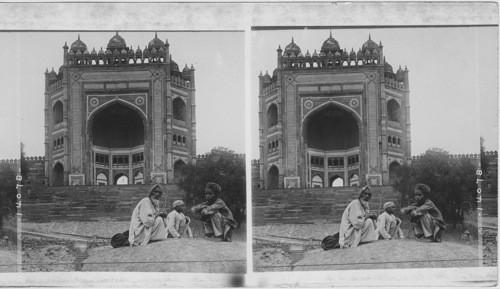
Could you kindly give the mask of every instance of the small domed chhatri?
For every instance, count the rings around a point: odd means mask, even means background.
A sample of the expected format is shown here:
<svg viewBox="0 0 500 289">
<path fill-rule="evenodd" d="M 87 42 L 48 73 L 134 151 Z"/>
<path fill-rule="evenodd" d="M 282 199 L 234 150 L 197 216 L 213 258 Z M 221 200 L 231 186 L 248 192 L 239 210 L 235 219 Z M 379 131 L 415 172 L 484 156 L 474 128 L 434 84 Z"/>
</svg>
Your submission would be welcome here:
<svg viewBox="0 0 500 289">
<path fill-rule="evenodd" d="M 76 41 L 72 43 L 71 48 L 72 51 L 75 52 L 79 51 L 84 52 L 87 48 L 86 44 L 82 41 L 80 39 L 80 35 L 78 35 L 78 39 Z"/>
<path fill-rule="evenodd" d="M 292 37 L 292 42 L 285 47 L 284 52 L 285 54 L 289 55 L 293 53 L 293 54 L 298 55 L 301 51 L 300 47 L 296 44 L 295 45 L 294 40 Z"/>
<path fill-rule="evenodd" d="M 326 55 L 329 52 L 335 53 L 337 51 L 341 50 L 340 46 L 337 40 L 335 40 L 332 36 L 332 35 L 330 30 L 330 35 L 328 39 L 325 40 L 321 48 L 321 52 L 324 52 Z"/>
<path fill-rule="evenodd" d="M 158 50 L 164 46 L 165 44 L 164 42 L 157 37 L 157 33 L 155 33 L 155 38 L 150 41 L 148 45 L 148 49 L 156 48 L 154 49 Z"/>
<path fill-rule="evenodd" d="M 365 52 L 367 50 L 373 51 L 375 49 L 379 49 L 379 47 L 375 42 L 371 40 L 371 36 L 369 33 L 369 38 L 362 46 L 362 51 Z"/>
<path fill-rule="evenodd" d="M 127 47 L 125 40 L 116 32 L 116 35 L 112 37 L 109 41 L 108 46 L 107 44 L 107 49 L 112 50 L 118 49 L 121 51 L 122 49 L 126 49 Z"/>
</svg>

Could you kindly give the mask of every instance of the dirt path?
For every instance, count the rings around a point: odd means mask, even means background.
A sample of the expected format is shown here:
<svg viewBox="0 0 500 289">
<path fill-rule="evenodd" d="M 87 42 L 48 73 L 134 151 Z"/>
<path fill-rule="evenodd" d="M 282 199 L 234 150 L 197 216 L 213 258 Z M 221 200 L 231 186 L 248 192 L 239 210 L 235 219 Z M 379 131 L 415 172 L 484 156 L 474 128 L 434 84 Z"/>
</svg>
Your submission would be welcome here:
<svg viewBox="0 0 500 289">
<path fill-rule="evenodd" d="M 0 249 L 0 272 L 17 272 L 17 255 L 13 252 Z"/>
<path fill-rule="evenodd" d="M 364 269 L 429 268 L 472 267 L 478 266 L 478 250 L 472 247 L 453 243 L 432 243 L 406 239 L 401 240 L 383 241 L 364 244 L 354 248 L 342 249 L 338 249 L 327 251 L 321 249 L 317 249 L 305 252 L 304 258 L 294 264 L 293 270 L 303 271 L 316 270 L 341 270 Z"/>
<path fill-rule="evenodd" d="M 442 243 L 424 243 L 415 239 L 409 227 L 404 227 L 403 230 L 407 239 L 403 240 L 397 240 L 391 243 L 377 242 L 373 244 L 366 244 L 357 248 L 330 251 L 326 252 L 320 249 L 321 240 L 327 233 L 339 230 L 337 225 L 325 224 L 327 225 L 273 225 L 254 227 L 253 251 L 254 269 L 257 272 L 288 271 L 295 270 L 332 270 L 355 269 L 390 268 L 453 267 L 476 266 L 478 262 L 469 259 L 478 259 L 478 241 L 472 237 L 464 239 L 462 233 L 463 227 L 452 228 L 451 226 L 445 232 Z M 483 266 L 497 266 L 497 245 L 496 236 L 488 239 L 483 239 Z M 298 244 L 302 245 L 303 252 L 293 253 L 291 248 Z M 393 249 L 392 254 L 387 248 Z"/>
<path fill-rule="evenodd" d="M 225 242 L 215 242 L 201 238 L 189 239 L 168 239 L 164 241 L 151 243 L 145 246 L 113 248 L 111 246 L 96 248 L 97 251 L 91 252 L 91 257 L 85 260 L 83 268 L 84 271 L 123 271 L 160 272 L 185 272 L 192 273 L 196 272 L 207 273 L 246 273 L 246 243 L 241 241 Z"/>
<path fill-rule="evenodd" d="M 102 257 L 104 253 L 112 255 L 117 252 L 110 245 L 110 237 L 129 228 L 127 222 L 104 219 L 100 221 L 88 222 L 64 221 L 41 223 L 23 223 L 22 248 L 23 271 L 30 272 L 60 271 L 65 272 L 75 271 L 75 265 L 76 255 L 75 244 L 85 242 L 88 247 L 89 259 L 96 263 L 107 263 L 99 265 L 99 271 L 113 271 L 118 268 L 116 259 L 112 261 L 103 261 Z M 231 245 L 217 249 L 217 245 L 201 246 L 194 240 L 190 246 L 181 245 L 176 248 L 162 248 L 162 250 L 146 253 L 157 256 L 165 256 L 157 253 L 165 251 L 186 252 L 193 262 L 196 254 L 188 252 L 197 252 L 200 259 L 206 251 L 227 258 L 217 260 L 230 260 L 223 251 L 230 247 L 237 251 L 237 254 L 243 254 L 246 260 L 245 245 Z M 246 228 L 242 227 L 233 233 L 233 243 L 246 244 Z M 203 231 L 201 223 L 195 220 L 191 226 L 195 237 L 203 238 Z M 144 267 L 155 271 L 160 270 L 152 266 L 144 265 Z M 198 265 L 183 268 L 188 272 Z M 225 269 L 217 265 L 212 267 L 227 271 L 233 269 Z M 134 260 L 144 260 L 140 253 Z M 136 266 L 133 271 L 146 271 Z M 125 272 L 126 264 L 121 267 Z M 126 262 L 133 262 L 134 258 Z M 90 270 L 90 266 L 85 267 Z M 172 267 L 172 271 L 177 269 Z"/>
</svg>

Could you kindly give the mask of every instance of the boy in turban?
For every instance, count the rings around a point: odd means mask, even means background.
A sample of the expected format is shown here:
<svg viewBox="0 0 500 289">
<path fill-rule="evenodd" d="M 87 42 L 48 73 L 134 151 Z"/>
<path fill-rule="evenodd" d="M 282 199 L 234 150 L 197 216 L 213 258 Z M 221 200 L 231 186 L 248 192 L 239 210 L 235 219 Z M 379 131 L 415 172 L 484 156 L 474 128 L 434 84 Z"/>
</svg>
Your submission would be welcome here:
<svg viewBox="0 0 500 289">
<path fill-rule="evenodd" d="M 385 212 L 380 215 L 377 220 L 377 227 L 379 235 L 379 239 L 383 239 L 387 240 L 399 238 L 402 239 L 404 238 L 403 233 L 400 227 L 402 221 L 394 215 L 395 209 L 395 204 L 392 202 L 387 202 L 382 206 Z"/>
<path fill-rule="evenodd" d="M 192 212 L 196 213 L 200 213 L 206 237 L 224 241 L 231 242 L 232 238 L 232 231 L 234 230 L 236 223 L 231 212 L 223 200 L 218 197 L 222 190 L 218 184 L 210 182 L 205 185 L 205 195 L 206 201 L 191 208 Z"/>
<path fill-rule="evenodd" d="M 412 222 L 416 238 L 421 238 L 423 237 L 428 238 L 433 242 L 441 242 L 442 232 L 445 230 L 446 226 L 441 213 L 435 205 L 429 198 L 431 191 L 427 185 L 419 183 L 414 187 L 414 193 L 415 203 L 401 209 L 401 214 L 409 214 L 411 224 Z"/>
<path fill-rule="evenodd" d="M 193 238 L 192 232 L 189 226 L 190 222 L 190 218 L 184 215 L 183 212 L 185 208 L 185 203 L 181 200 L 176 200 L 173 204 L 174 210 L 167 215 L 166 221 L 166 225 L 168 233 L 168 238 L 180 238 L 186 233 L 189 238 Z"/>
</svg>

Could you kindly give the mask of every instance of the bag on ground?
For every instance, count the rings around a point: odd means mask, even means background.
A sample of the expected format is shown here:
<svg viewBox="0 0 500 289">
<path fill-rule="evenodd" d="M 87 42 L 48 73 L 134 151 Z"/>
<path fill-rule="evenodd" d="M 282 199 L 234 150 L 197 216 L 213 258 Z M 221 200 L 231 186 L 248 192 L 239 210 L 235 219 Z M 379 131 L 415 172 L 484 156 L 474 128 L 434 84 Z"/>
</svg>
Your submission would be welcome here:
<svg viewBox="0 0 500 289">
<path fill-rule="evenodd" d="M 334 235 L 330 235 L 326 237 L 322 240 L 321 246 L 325 251 L 337 248 L 340 248 L 339 241 L 339 233 L 335 233 Z"/>
<path fill-rule="evenodd" d="M 130 245 L 128 240 L 129 236 L 129 230 L 125 231 L 126 232 L 115 234 L 111 239 L 111 245 L 115 248 L 123 247 L 128 246 Z"/>
</svg>

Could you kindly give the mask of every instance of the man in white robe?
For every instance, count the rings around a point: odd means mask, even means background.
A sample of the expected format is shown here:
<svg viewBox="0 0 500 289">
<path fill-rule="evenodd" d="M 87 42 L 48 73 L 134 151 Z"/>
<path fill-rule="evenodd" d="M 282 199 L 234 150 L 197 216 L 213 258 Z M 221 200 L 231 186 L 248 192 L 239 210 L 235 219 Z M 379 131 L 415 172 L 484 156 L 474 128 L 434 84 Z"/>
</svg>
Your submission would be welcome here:
<svg viewBox="0 0 500 289">
<path fill-rule="evenodd" d="M 369 212 L 369 201 L 371 198 L 372 194 L 369 186 L 366 186 L 361 189 L 358 199 L 351 201 L 349 205 L 346 208 L 342 216 L 339 234 L 339 244 L 341 248 L 354 247 L 358 246 L 360 243 L 377 241 L 378 234 L 375 228 L 374 218 L 376 220 L 375 214 Z"/>
<path fill-rule="evenodd" d="M 145 245 L 152 241 L 165 239 L 167 236 L 167 231 L 163 219 L 166 215 L 165 213 L 159 210 L 159 201 L 163 192 L 158 184 L 154 184 L 149 190 L 149 196 L 142 199 L 136 206 L 132 213 L 129 231 L 129 240 L 130 246 Z"/>
<path fill-rule="evenodd" d="M 396 238 L 402 239 L 404 238 L 403 233 L 400 227 L 402 221 L 394 215 L 395 209 L 395 204 L 392 202 L 386 202 L 383 206 L 385 212 L 380 215 L 377 220 L 377 228 L 379 235 L 379 239 L 391 240 L 392 239 L 398 239 Z"/>
<path fill-rule="evenodd" d="M 184 202 L 181 200 L 176 200 L 173 204 L 174 210 L 167 215 L 166 221 L 166 225 L 168 233 L 168 238 L 181 238 L 185 234 L 190 238 L 194 238 L 190 227 L 189 226 L 190 222 L 190 218 L 184 215 L 183 213 L 185 206 Z"/>
</svg>

